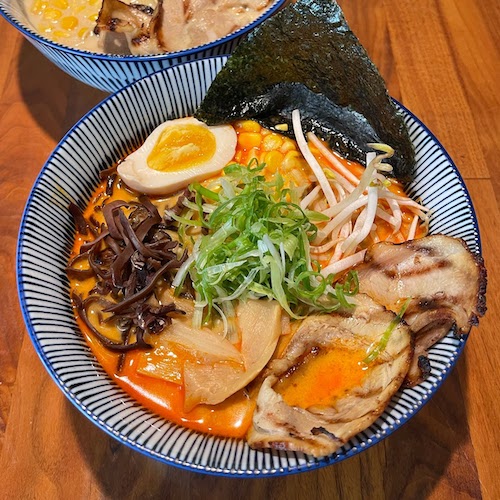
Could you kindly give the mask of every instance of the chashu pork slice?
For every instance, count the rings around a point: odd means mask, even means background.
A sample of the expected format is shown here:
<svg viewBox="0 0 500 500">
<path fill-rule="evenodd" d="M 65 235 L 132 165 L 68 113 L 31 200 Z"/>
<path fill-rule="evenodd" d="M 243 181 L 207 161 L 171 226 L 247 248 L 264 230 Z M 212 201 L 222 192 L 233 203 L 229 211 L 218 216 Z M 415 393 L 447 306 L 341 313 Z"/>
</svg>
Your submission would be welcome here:
<svg viewBox="0 0 500 500">
<path fill-rule="evenodd" d="M 155 33 L 161 28 L 163 12 L 163 0 L 158 0 L 155 8 L 149 5 L 140 3 L 134 3 L 130 4 L 121 0 L 103 0 L 101 9 L 98 16 L 94 30 L 95 34 L 121 34 L 125 36 L 130 53 L 134 55 L 142 55 L 155 54 L 163 52 L 160 41 Z M 104 37 L 105 49 L 113 52 L 113 45 L 107 41 L 108 36 Z M 120 39 L 116 37 L 110 37 L 114 42 L 118 42 Z M 119 52 L 123 52 L 123 47 L 119 46 Z"/>
<path fill-rule="evenodd" d="M 333 453 L 353 436 L 369 426 L 377 419 L 400 386 L 407 372 L 412 355 L 411 330 L 402 322 L 398 321 L 395 314 L 376 303 L 366 295 L 358 294 L 356 298 L 357 305 L 351 310 L 307 317 L 296 330 L 280 357 L 273 360 L 269 363 L 257 396 L 253 422 L 247 434 L 248 444 L 254 448 L 272 448 L 282 450 L 299 451 L 318 457 Z M 383 347 L 379 344 L 384 337 L 388 343 Z M 367 358 L 379 347 L 379 354 Z M 388 336 L 391 326 L 395 329 Z"/>
<path fill-rule="evenodd" d="M 369 295 L 376 301 L 394 312 L 399 312 L 407 299 L 411 298 L 403 318 L 415 333 L 414 358 L 404 385 L 412 386 L 422 381 L 431 371 L 426 351 L 452 329 L 457 335 L 467 334 L 485 312 L 486 272 L 482 258 L 478 255 L 472 254 L 463 240 L 439 234 L 398 244 L 383 242 L 374 245 L 366 252 L 364 263 L 357 267 L 360 291 Z"/>
</svg>

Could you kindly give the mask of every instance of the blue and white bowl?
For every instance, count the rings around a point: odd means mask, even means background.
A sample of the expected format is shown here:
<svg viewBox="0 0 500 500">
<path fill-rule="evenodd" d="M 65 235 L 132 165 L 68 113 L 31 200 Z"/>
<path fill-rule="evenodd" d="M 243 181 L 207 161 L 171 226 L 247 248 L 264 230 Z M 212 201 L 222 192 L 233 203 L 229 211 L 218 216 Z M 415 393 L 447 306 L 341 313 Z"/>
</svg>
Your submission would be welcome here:
<svg viewBox="0 0 500 500">
<path fill-rule="evenodd" d="M 207 44 L 186 50 L 158 55 L 140 56 L 99 54 L 71 48 L 51 41 L 35 31 L 29 22 L 22 0 L 0 0 L 0 14 L 17 29 L 44 55 L 61 69 L 75 78 L 89 85 L 106 92 L 114 92 L 141 78 L 165 68 L 185 62 L 201 59 L 208 57 L 230 54 L 249 32 L 280 9 L 287 0 L 273 0 L 268 8 L 261 16 L 251 23 L 224 37 Z"/>
<path fill-rule="evenodd" d="M 69 285 L 65 270 L 73 243 L 75 228 L 67 206 L 71 201 L 84 209 L 99 181 L 99 171 L 112 164 L 140 145 L 154 128 L 165 120 L 192 114 L 202 99 L 209 85 L 226 61 L 225 56 L 191 62 L 153 74 L 112 95 L 91 111 L 70 130 L 51 155 L 38 177 L 28 200 L 20 228 L 17 261 L 18 290 L 26 326 L 41 360 L 56 383 L 75 406 L 102 430 L 133 449 L 169 464 L 204 473 L 244 477 L 284 475 L 315 469 L 338 462 L 363 451 L 386 437 L 415 415 L 435 392 L 452 369 L 466 342 L 466 337 L 456 338 L 451 333 L 430 349 L 431 375 L 425 382 L 413 388 L 399 391 L 378 420 L 336 453 L 320 460 L 300 453 L 253 450 L 242 440 L 213 437 L 175 425 L 141 406 L 114 383 L 98 365 L 76 324 L 69 297 Z M 449 156 L 429 130 L 409 111 L 401 107 L 416 150 L 417 162 L 415 177 L 408 191 L 432 209 L 431 233 L 442 233 L 464 239 L 474 253 L 480 253 L 480 237 L 474 210 L 464 182 Z"/>
</svg>

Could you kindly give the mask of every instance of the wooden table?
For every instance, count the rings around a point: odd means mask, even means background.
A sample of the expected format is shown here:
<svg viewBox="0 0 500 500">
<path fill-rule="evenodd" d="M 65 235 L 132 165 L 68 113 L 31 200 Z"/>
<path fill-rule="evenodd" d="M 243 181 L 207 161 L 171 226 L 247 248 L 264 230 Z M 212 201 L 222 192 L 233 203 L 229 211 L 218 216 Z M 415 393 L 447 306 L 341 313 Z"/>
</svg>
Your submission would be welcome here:
<svg viewBox="0 0 500 500">
<path fill-rule="evenodd" d="M 499 449 L 500 412 L 498 327 L 500 263 L 498 246 L 500 227 L 499 209 L 500 94 L 499 51 L 500 6 L 497 0 L 342 0 L 346 17 L 384 76 L 391 94 L 416 114 L 435 133 L 458 166 L 473 199 L 480 225 L 484 255 L 489 273 L 488 312 L 468 340 L 463 357 L 436 395 L 411 421 L 381 443 L 348 460 L 320 470 L 287 477 L 238 480 L 191 473 L 149 459 L 109 438 L 76 410 L 63 395 L 45 371 L 34 350 L 25 329 L 16 294 L 15 257 L 18 227 L 27 195 L 43 163 L 67 129 L 106 95 L 79 83 L 56 68 L 4 21 L 0 20 L 0 223 L 0 499 L 63 498 L 81 499 L 112 498 L 348 498 L 500 498 Z"/>
</svg>

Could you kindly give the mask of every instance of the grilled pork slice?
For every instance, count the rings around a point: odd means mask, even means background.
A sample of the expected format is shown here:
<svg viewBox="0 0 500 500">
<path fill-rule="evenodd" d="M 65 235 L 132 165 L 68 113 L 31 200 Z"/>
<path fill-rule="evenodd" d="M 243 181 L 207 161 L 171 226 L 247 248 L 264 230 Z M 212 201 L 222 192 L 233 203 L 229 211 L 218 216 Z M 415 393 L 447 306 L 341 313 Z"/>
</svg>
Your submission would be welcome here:
<svg viewBox="0 0 500 500">
<path fill-rule="evenodd" d="M 413 386 L 427 377 L 431 370 L 426 351 L 452 329 L 457 335 L 467 334 L 485 312 L 486 271 L 481 257 L 471 253 L 463 240 L 443 235 L 433 235 L 424 238 L 398 244 L 384 242 L 373 245 L 366 253 L 364 262 L 358 269 L 360 291 L 369 295 L 376 301 L 392 311 L 399 312 L 406 299 L 412 297 L 403 318 L 415 333 L 414 356 L 404 385 Z"/>
<path fill-rule="evenodd" d="M 148 5 L 140 4 L 129 4 L 120 0 L 103 0 L 94 31 L 98 34 L 109 32 L 116 34 L 125 34 L 130 52 L 135 55 L 144 55 L 162 52 L 161 47 L 155 33 L 161 25 L 163 9 L 162 4 L 163 0 L 159 0 L 155 8 Z M 119 51 L 124 51 L 121 47 Z"/>
<path fill-rule="evenodd" d="M 353 310 L 307 317 L 293 335 L 280 357 L 273 360 L 268 366 L 258 393 L 252 425 L 247 434 L 248 444 L 254 448 L 273 448 L 281 450 L 299 451 L 318 457 L 333 453 L 353 436 L 373 423 L 382 412 L 405 378 L 412 354 L 410 329 L 402 322 L 398 322 L 395 314 L 378 305 L 366 295 L 358 294 L 356 298 L 357 305 Z"/>
</svg>

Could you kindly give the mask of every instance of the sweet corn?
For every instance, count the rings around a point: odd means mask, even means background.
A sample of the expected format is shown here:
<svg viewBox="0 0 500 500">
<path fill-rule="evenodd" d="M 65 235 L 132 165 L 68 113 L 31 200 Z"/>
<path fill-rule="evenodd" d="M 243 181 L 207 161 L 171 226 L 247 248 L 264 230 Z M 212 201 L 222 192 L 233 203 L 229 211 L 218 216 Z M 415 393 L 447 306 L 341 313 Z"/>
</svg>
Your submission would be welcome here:
<svg viewBox="0 0 500 500">
<path fill-rule="evenodd" d="M 262 141 L 262 146 L 265 151 L 271 151 L 279 149 L 283 143 L 283 141 L 282 137 L 276 134 L 272 133 L 265 136 Z"/>
<path fill-rule="evenodd" d="M 310 181 L 302 169 L 294 169 L 290 174 L 296 186 L 306 186 L 310 184 Z"/>
<path fill-rule="evenodd" d="M 43 0 L 35 0 L 35 1 L 32 6 L 31 11 L 32 13 L 37 15 L 41 15 L 47 6 L 47 2 Z"/>
<path fill-rule="evenodd" d="M 266 164 L 268 171 L 273 173 L 277 171 L 280 167 L 282 163 L 284 158 L 283 154 L 276 150 L 275 150 L 264 153 L 262 161 Z"/>
<path fill-rule="evenodd" d="M 296 169 L 303 169 L 304 162 L 301 157 L 301 154 L 296 150 L 292 150 L 287 152 L 282 163 L 282 167 L 284 171 L 290 171 Z"/>
<path fill-rule="evenodd" d="M 33 14 L 33 21 L 38 27 L 38 31 L 54 41 L 58 42 L 62 40 L 66 43 L 77 45 L 90 36 L 95 23 L 102 0 L 32 0 L 30 12 Z"/>
<path fill-rule="evenodd" d="M 78 37 L 82 38 L 82 39 L 89 35 L 90 32 L 89 32 L 88 28 L 81 28 L 78 32 Z"/>
<path fill-rule="evenodd" d="M 61 18 L 62 14 L 63 13 L 59 10 L 54 8 L 47 7 L 44 11 L 43 13 L 43 17 L 45 20 L 52 21 Z"/>
<path fill-rule="evenodd" d="M 260 132 L 243 132 L 239 134 L 238 141 L 240 146 L 244 149 L 249 150 L 253 148 L 257 148 L 260 147 L 262 138 Z"/>
<path fill-rule="evenodd" d="M 252 120 L 242 120 L 237 123 L 236 126 L 243 131 L 247 132 L 251 132 L 260 133 L 262 128 L 259 123 L 256 122 Z"/>
<path fill-rule="evenodd" d="M 249 164 L 252 159 L 257 159 L 259 163 L 265 163 L 265 168 L 263 172 L 266 178 L 271 179 L 276 172 L 281 172 L 287 178 L 296 185 L 306 185 L 310 183 L 307 177 L 307 165 L 296 145 L 295 141 L 263 127 L 251 120 L 242 120 L 235 123 L 234 126 L 238 134 L 238 144 L 237 151 L 234 158 L 236 162 L 245 165 Z"/>
<path fill-rule="evenodd" d="M 61 21 L 61 27 L 66 30 L 71 30 L 77 27 L 78 25 L 78 19 L 74 16 L 65 16 Z"/>
<path fill-rule="evenodd" d="M 64 10 L 68 8 L 69 7 L 68 0 L 51 0 L 50 2 L 52 6 L 61 10 Z"/>
<path fill-rule="evenodd" d="M 286 153 L 289 151 L 292 151 L 297 150 L 296 144 L 290 139 L 288 138 L 284 138 L 283 143 L 280 148 L 280 151 L 285 154 Z"/>
</svg>

